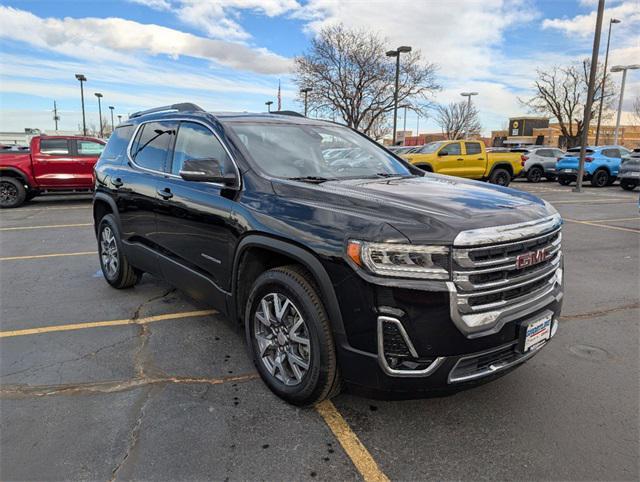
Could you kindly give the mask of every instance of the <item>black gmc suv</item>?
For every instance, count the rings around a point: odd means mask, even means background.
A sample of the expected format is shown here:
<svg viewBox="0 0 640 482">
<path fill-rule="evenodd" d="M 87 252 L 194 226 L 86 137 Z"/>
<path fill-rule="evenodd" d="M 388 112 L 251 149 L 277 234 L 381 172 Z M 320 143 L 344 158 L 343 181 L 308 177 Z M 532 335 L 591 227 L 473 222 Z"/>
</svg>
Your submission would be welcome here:
<svg viewBox="0 0 640 482">
<path fill-rule="evenodd" d="M 135 114 L 116 129 L 96 166 L 96 185 L 93 211 L 101 265 L 105 279 L 116 288 L 133 287 L 144 272 L 159 276 L 245 326 L 247 344 L 263 381 L 278 395 L 293 404 L 309 405 L 336 394 L 343 384 L 373 393 L 408 397 L 455 391 L 500 376 L 536 354 L 556 332 L 562 300 L 561 218 L 548 203 L 530 194 L 483 183 L 422 172 L 363 135 L 344 126 L 291 114 L 209 113 L 192 104 L 177 104 Z"/>
</svg>

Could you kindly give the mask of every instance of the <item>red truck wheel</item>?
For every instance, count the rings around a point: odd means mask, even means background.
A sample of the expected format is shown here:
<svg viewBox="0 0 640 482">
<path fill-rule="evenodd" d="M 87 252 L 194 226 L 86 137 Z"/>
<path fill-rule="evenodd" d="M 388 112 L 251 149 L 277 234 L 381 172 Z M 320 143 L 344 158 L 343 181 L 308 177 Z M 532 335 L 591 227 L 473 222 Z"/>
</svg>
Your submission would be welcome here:
<svg viewBox="0 0 640 482">
<path fill-rule="evenodd" d="M 26 190 L 20 181 L 14 178 L 8 177 L 0 177 L 0 208 L 14 208 L 20 206 L 25 201 L 26 195 Z"/>
</svg>

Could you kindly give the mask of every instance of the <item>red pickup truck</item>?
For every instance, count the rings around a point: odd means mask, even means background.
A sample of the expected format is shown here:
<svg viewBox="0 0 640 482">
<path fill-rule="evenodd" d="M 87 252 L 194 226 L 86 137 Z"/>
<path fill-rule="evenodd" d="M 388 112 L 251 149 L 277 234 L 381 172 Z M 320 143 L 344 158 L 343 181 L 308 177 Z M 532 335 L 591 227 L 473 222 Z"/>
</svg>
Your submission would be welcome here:
<svg viewBox="0 0 640 482">
<path fill-rule="evenodd" d="M 12 208 L 20 206 L 23 202 L 44 193 L 89 191 L 93 189 L 94 183 L 93 169 L 105 145 L 104 141 L 96 138 L 80 136 L 36 136 L 31 139 L 29 151 L 0 151 L 0 208 Z"/>
</svg>

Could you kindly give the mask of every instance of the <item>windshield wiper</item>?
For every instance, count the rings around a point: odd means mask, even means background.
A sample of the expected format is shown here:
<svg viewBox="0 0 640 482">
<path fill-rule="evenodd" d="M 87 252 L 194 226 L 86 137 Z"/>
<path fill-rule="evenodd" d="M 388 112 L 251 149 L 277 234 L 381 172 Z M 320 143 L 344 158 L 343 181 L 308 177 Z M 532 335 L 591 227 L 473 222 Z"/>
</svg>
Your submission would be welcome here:
<svg viewBox="0 0 640 482">
<path fill-rule="evenodd" d="M 317 183 L 317 184 L 333 180 L 332 179 L 318 176 L 301 176 L 299 177 L 290 177 L 285 179 L 292 180 L 300 181 L 304 182 Z"/>
</svg>

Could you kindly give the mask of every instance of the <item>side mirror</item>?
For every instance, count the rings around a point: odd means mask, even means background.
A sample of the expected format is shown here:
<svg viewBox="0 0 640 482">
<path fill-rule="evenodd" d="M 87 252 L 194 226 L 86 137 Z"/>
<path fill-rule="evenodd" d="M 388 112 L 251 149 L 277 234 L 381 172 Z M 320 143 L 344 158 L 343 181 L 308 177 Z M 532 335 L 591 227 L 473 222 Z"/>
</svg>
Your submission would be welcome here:
<svg viewBox="0 0 640 482">
<path fill-rule="evenodd" d="M 236 178 L 235 174 L 225 174 L 222 163 L 218 160 L 213 158 L 204 158 L 202 159 L 189 159 L 184 161 L 182 168 L 179 173 L 180 177 L 187 181 L 200 182 L 211 182 L 224 184 L 226 186 L 232 185 L 236 182 Z"/>
<path fill-rule="evenodd" d="M 449 153 L 445 151 L 443 152 L 444 151 L 439 151 L 438 154 L 439 157 L 443 156 L 447 156 L 448 154 Z"/>
</svg>

